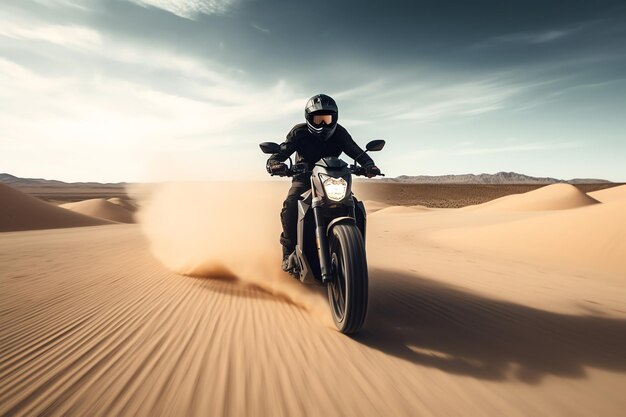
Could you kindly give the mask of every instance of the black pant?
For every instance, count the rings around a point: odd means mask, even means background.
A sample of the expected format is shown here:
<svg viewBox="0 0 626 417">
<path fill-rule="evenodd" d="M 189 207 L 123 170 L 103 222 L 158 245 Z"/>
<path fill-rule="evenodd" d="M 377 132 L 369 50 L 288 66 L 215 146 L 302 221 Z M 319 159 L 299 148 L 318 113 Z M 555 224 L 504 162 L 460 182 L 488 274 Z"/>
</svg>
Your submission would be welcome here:
<svg viewBox="0 0 626 417">
<path fill-rule="evenodd" d="M 310 189 L 311 185 L 310 180 L 308 179 L 305 181 L 293 180 L 292 185 L 283 204 L 283 207 L 281 211 L 281 221 L 283 229 L 280 238 L 280 242 L 283 246 L 283 254 L 288 254 L 294 251 L 297 243 L 297 221 L 298 217 L 297 210 L 297 202 L 299 199 L 301 194 Z"/>
</svg>

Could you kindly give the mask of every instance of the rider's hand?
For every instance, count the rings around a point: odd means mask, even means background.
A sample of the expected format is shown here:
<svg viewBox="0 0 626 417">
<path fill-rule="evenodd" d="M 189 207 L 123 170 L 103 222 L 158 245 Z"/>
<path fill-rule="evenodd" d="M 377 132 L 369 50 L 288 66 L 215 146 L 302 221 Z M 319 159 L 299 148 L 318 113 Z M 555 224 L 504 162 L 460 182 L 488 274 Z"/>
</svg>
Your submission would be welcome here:
<svg viewBox="0 0 626 417">
<path fill-rule="evenodd" d="M 286 172 L 287 170 L 287 166 L 285 163 L 279 162 L 268 162 L 266 168 L 268 172 L 269 173 L 273 175 L 279 175 Z"/>
<path fill-rule="evenodd" d="M 366 177 L 371 178 L 377 175 L 380 175 L 381 173 L 380 169 L 376 166 L 372 164 L 371 164 L 364 167 L 365 171 L 365 176 L 368 176 Z"/>
</svg>

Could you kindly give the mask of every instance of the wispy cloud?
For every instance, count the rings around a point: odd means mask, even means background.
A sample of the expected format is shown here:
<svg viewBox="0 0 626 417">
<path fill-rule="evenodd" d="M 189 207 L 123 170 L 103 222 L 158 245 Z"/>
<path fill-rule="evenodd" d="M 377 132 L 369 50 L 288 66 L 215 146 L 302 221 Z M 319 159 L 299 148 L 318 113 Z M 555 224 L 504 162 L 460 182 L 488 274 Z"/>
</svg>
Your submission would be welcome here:
<svg viewBox="0 0 626 417">
<path fill-rule="evenodd" d="M 181 17 L 189 19 L 195 19 L 202 14 L 222 14 L 226 12 L 235 4 L 236 0 L 129 0 L 144 7 L 154 7 L 162 9 Z"/>
<path fill-rule="evenodd" d="M 252 24 L 252 27 L 257 30 L 264 33 L 270 33 L 270 30 L 266 28 L 260 26 L 256 24 Z"/>
<path fill-rule="evenodd" d="M 90 3 L 94 3 L 95 0 L 32 0 L 33 2 L 38 3 L 47 7 L 62 8 L 70 8 L 84 10 L 88 10 Z"/>
<path fill-rule="evenodd" d="M 545 44 L 562 40 L 584 31 L 590 30 L 600 23 L 600 20 L 589 20 L 591 21 L 582 22 L 566 27 L 548 29 L 539 31 L 525 32 L 520 32 L 492 37 L 472 46 L 475 48 L 481 48 L 500 45 L 536 45 Z"/>
<path fill-rule="evenodd" d="M 529 33 L 519 33 L 491 38 L 489 42 L 492 43 L 515 43 L 536 44 L 540 44 L 555 41 L 567 37 L 576 31 L 572 29 L 567 30 L 551 30 Z"/>
<path fill-rule="evenodd" d="M 558 143 L 531 143 L 512 145 L 492 147 L 472 148 L 463 149 L 453 152 L 454 155 L 481 155 L 503 153 L 528 152 L 562 149 L 577 148 L 582 146 L 582 144 L 578 142 L 562 142 Z"/>
<path fill-rule="evenodd" d="M 543 143 L 531 142 L 523 143 L 519 140 L 514 138 L 505 138 L 503 146 L 481 147 L 475 147 L 475 142 L 469 141 L 463 141 L 452 146 L 433 148 L 426 148 L 409 151 L 397 157 L 396 160 L 401 161 L 420 160 L 431 159 L 436 156 L 438 159 L 444 160 L 449 157 L 458 156 L 477 156 L 506 153 L 535 152 L 553 150 L 578 148 L 584 145 L 580 142 L 575 141 L 551 143 Z"/>
<path fill-rule="evenodd" d="M 101 40 L 99 33 L 91 28 L 75 25 L 52 25 L 48 24 L 36 26 L 25 26 L 4 18 L 0 16 L 0 37 L 3 37 L 22 40 L 31 40 L 57 44 L 59 45 L 89 47 L 97 46 Z"/>
<path fill-rule="evenodd" d="M 479 80 L 479 81 L 460 83 L 453 83 L 443 86 L 439 85 L 431 87 L 419 94 L 419 101 L 406 103 L 404 109 L 394 109 L 389 117 L 394 120 L 409 120 L 424 123 L 452 117 L 469 117 L 495 111 L 504 108 L 508 100 L 526 90 L 527 86 L 519 84 L 508 83 L 496 80 Z"/>
</svg>

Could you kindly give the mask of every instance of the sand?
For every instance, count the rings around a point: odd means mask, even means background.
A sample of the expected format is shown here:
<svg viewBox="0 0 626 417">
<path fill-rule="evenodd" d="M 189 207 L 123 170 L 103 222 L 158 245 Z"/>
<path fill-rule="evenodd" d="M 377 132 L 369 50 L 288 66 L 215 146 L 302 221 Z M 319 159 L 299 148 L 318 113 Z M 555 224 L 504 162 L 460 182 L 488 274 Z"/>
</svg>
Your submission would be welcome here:
<svg viewBox="0 0 626 417">
<path fill-rule="evenodd" d="M 0 236 L 0 415 L 153 416 L 197 415 L 318 416 L 621 416 L 626 405 L 626 284 L 619 259 L 610 254 L 624 247 L 623 203 L 579 204 L 579 195 L 566 202 L 560 194 L 538 210 L 518 210 L 536 200 L 532 194 L 509 210 L 380 210 L 368 218 L 367 248 L 370 271 L 370 308 L 365 327 L 355 338 L 345 337 L 328 326 L 328 310 L 320 307 L 321 294 L 275 272 L 275 266 L 260 267 L 278 248 L 275 227 L 278 215 L 272 202 L 259 200 L 259 212 L 240 221 L 247 227 L 227 228 L 242 216 L 239 210 L 215 203 L 197 189 L 172 186 L 151 194 L 140 214 L 142 224 L 6 233 Z M 532 250 L 515 259 L 521 248 L 507 243 L 517 236 L 532 240 L 543 234 L 547 242 L 531 242 L 529 246 L 564 244 L 558 258 L 537 256 Z M 256 222 L 261 226 L 251 233 L 245 230 Z M 613 265 L 606 268 L 586 268 L 595 264 Z M 243 249 L 231 254 L 239 239 Z"/>
<path fill-rule="evenodd" d="M 134 223 L 133 212 L 127 208 L 123 206 L 121 202 L 112 202 L 103 198 L 98 198 L 96 199 L 90 199 L 73 203 L 69 203 L 61 204 L 60 207 L 82 214 L 89 216 L 108 220 L 120 223 Z"/>
<path fill-rule="evenodd" d="M 416 212 L 425 211 L 429 211 L 430 209 L 420 206 L 391 206 L 382 209 L 377 212 L 380 214 L 411 214 Z"/>
<path fill-rule="evenodd" d="M 368 213 L 373 213 L 382 209 L 389 207 L 392 207 L 388 204 L 383 202 L 372 200 L 365 200 L 363 202 L 365 206 Z"/>
<path fill-rule="evenodd" d="M 14 189 L 4 184 L 0 184 L 0 232 L 11 231 L 43 229 L 62 228 L 100 225 L 110 223 L 109 221 L 76 213 L 60 208 Z"/>
<path fill-rule="evenodd" d="M 622 185 L 613 187 L 606 189 L 592 192 L 588 193 L 589 196 L 601 202 L 606 203 L 616 201 L 621 201 L 626 200 L 626 185 Z"/>
<path fill-rule="evenodd" d="M 133 213 L 137 211 L 139 209 L 138 208 L 137 204 L 132 201 L 133 200 L 118 197 L 115 197 L 107 199 L 108 202 L 115 204 Z"/>
<path fill-rule="evenodd" d="M 419 205 L 434 208 L 457 208 L 484 203 L 507 195 L 524 193 L 547 186 L 543 184 L 477 184 L 473 185 L 465 184 L 420 184 L 385 182 L 375 180 L 355 181 L 353 187 L 357 196 L 366 201 L 372 200 L 385 203 L 389 205 L 399 205 L 406 206 Z M 622 184 L 606 183 L 599 183 L 595 184 L 574 184 L 576 188 L 584 193 L 588 193 L 615 187 Z"/>
</svg>

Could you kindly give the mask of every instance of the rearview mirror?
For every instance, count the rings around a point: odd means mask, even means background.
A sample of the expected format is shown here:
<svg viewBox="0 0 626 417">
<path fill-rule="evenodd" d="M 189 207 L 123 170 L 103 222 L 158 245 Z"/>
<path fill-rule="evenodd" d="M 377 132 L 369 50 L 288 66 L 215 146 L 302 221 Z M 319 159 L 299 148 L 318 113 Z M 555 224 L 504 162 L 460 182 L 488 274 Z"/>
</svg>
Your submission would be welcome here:
<svg viewBox="0 0 626 417">
<path fill-rule="evenodd" d="M 281 151 L 280 145 L 276 143 L 270 142 L 264 142 L 259 144 L 260 147 L 263 153 L 268 154 L 273 154 L 280 153 Z"/>
<path fill-rule="evenodd" d="M 366 146 L 367 151 L 378 151 L 382 150 L 385 144 L 385 140 L 374 140 L 369 142 Z"/>
</svg>

